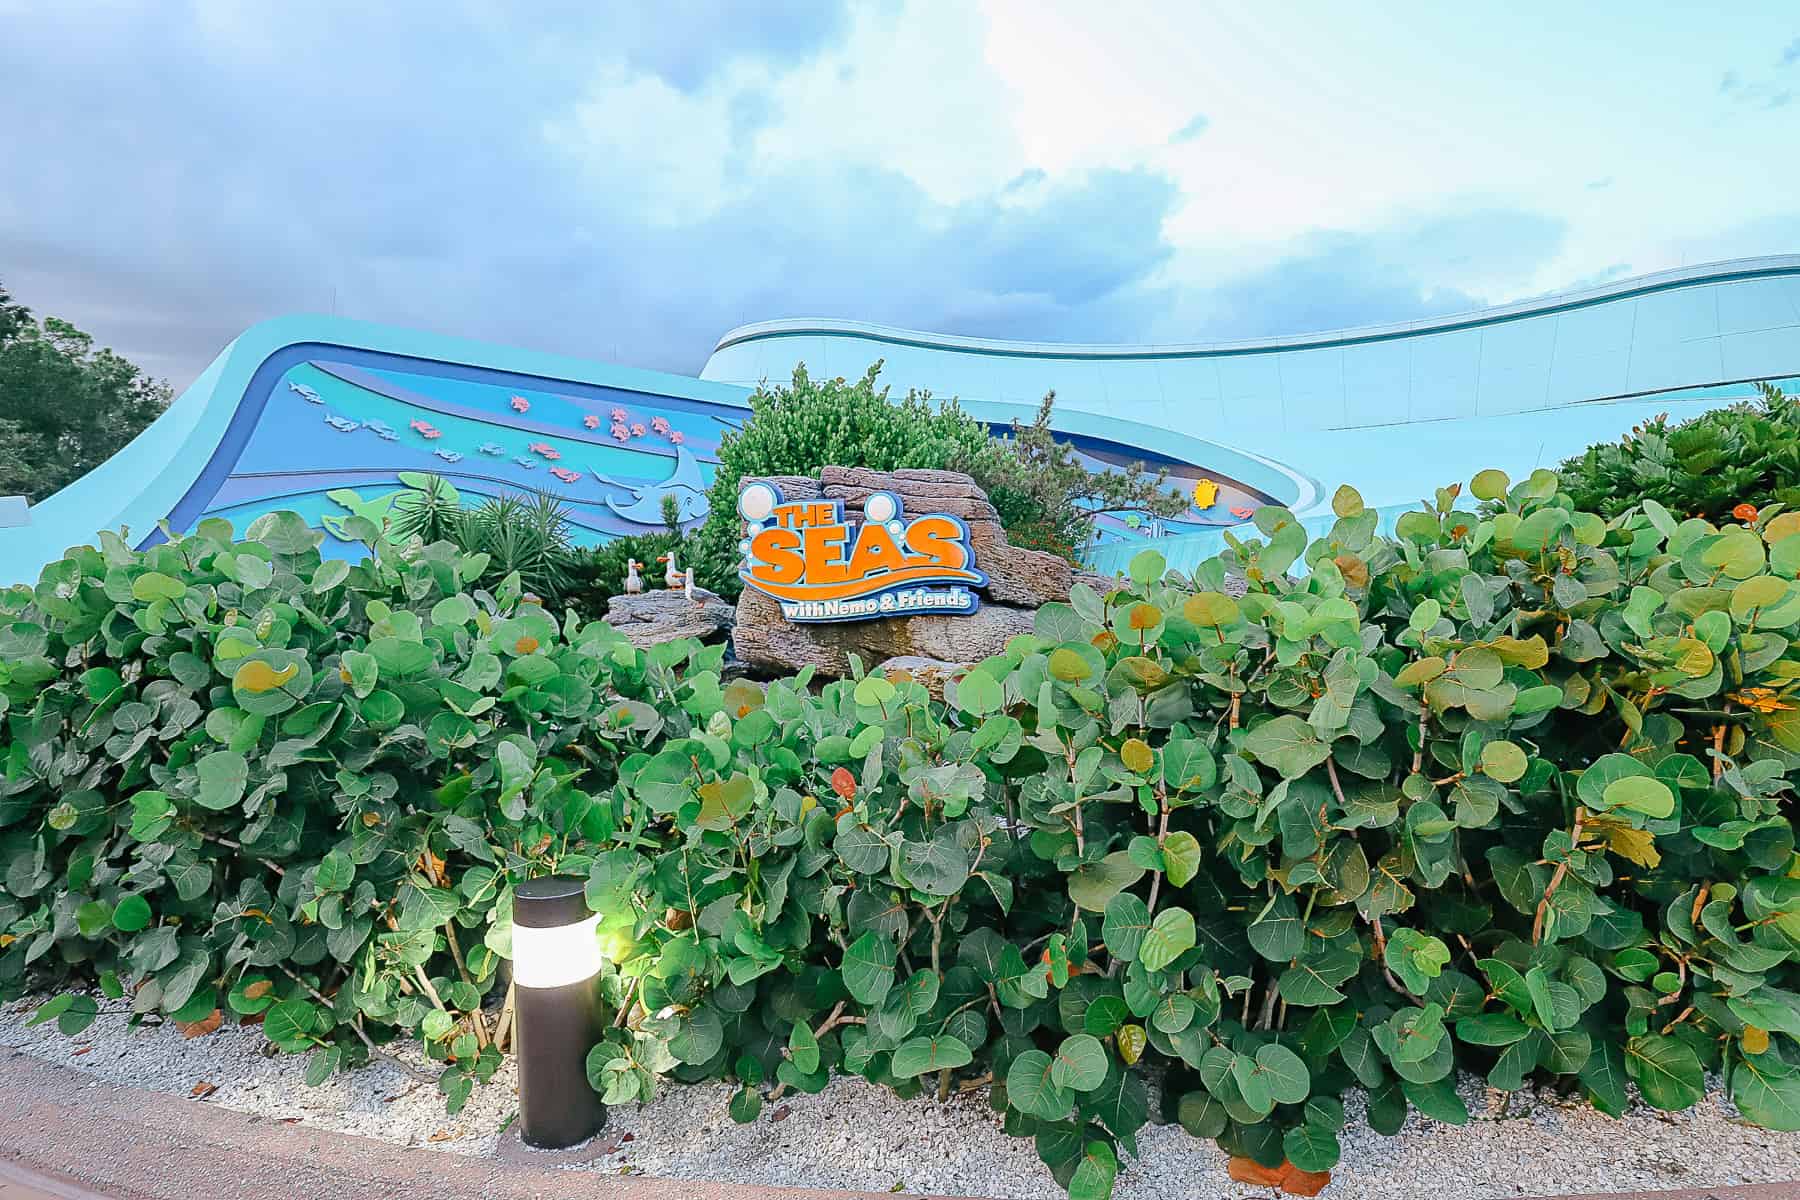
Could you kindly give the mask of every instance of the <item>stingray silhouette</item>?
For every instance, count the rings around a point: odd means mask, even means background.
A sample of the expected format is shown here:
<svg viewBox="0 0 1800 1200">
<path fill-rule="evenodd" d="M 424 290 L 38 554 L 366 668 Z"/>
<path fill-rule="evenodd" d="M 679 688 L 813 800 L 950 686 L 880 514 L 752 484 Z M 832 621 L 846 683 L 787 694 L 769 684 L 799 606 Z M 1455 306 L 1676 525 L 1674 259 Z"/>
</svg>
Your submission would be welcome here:
<svg viewBox="0 0 1800 1200">
<path fill-rule="evenodd" d="M 708 514 L 707 487 L 697 457 L 684 447 L 677 447 L 677 463 L 671 475 L 660 483 L 644 484 L 628 484 L 595 472 L 595 480 L 626 493 L 631 497 L 630 503 L 622 503 L 614 496 L 608 495 L 604 501 L 614 514 L 635 524 L 653 526 L 662 525 L 661 501 L 664 494 L 673 493 L 679 497 L 683 521 L 701 520 Z"/>
</svg>

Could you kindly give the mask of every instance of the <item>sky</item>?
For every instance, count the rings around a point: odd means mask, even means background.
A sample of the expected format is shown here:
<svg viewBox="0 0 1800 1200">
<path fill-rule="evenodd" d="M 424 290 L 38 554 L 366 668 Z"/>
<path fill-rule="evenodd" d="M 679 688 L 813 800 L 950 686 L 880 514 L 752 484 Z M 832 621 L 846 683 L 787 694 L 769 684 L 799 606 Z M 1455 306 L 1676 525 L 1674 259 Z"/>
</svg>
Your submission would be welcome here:
<svg viewBox="0 0 1800 1200">
<path fill-rule="evenodd" d="M 1669 3 L 1386 4 L 888 0 L 849 4 L 711 0 L 271 4 L 240 0 L 62 5 L 0 0 L 0 285 L 37 311 L 68 318 L 180 388 L 243 328 L 276 314 L 322 312 L 683 373 L 697 373 L 719 336 L 740 322 L 828 316 L 976 336 L 1074 342 L 1187 342 L 1295 333 L 1437 315 L 1686 264 L 1800 250 L 1800 195 L 1790 169 L 1800 134 L 1800 13 L 1789 0 L 1707 9 Z"/>
</svg>

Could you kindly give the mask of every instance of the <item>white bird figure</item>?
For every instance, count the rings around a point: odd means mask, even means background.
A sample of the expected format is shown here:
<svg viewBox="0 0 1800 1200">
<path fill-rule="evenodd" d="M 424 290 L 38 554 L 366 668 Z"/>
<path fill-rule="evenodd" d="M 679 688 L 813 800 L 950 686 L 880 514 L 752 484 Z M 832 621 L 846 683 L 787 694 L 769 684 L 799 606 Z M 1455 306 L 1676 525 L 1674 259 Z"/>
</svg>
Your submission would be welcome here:
<svg viewBox="0 0 1800 1200">
<path fill-rule="evenodd" d="M 626 594 L 640 594 L 643 590 L 643 582 L 638 572 L 641 564 L 634 558 L 628 558 L 628 572 L 624 585 Z"/>
<path fill-rule="evenodd" d="M 690 567 L 684 571 L 685 593 L 686 599 L 690 601 L 696 600 L 695 591 L 695 577 L 694 568 Z"/>
<path fill-rule="evenodd" d="M 664 578 L 666 588 L 673 589 L 681 589 L 684 585 L 684 574 L 677 564 L 674 550 L 666 554 L 658 557 L 658 562 L 667 564 Z"/>
</svg>

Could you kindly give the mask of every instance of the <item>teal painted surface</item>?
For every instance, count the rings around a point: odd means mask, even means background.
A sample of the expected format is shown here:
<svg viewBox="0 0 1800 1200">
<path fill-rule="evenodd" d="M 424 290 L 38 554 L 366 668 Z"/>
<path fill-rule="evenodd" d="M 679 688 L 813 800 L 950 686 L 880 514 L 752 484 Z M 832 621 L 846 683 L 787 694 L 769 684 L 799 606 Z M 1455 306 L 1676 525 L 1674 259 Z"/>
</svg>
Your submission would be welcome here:
<svg viewBox="0 0 1800 1200">
<path fill-rule="evenodd" d="M 291 316 L 260 323 L 233 340 L 157 421 L 105 464 L 31 509 L 25 527 L 0 529 L 0 585 L 35 581 L 42 567 L 76 545 L 93 544 L 98 530 L 125 530 L 134 543 L 148 534 L 181 502 L 212 459 L 260 367 L 273 356 L 292 347 L 311 345 L 352 349 L 542 378 L 548 386 L 570 382 L 742 409 L 748 393 L 744 388 L 645 370 L 331 317 Z M 254 515 L 253 506 L 226 504 L 236 515 Z M 297 504 L 318 509 L 320 502 L 310 498 Z"/>
<path fill-rule="evenodd" d="M 956 398 L 966 407 L 1029 408 L 1054 389 L 1058 429 L 1130 429 L 1146 450 L 1173 442 L 1217 448 L 1212 458 L 1194 457 L 1225 476 L 1244 479 L 1251 462 L 1291 482 L 1260 486 L 1304 517 L 1323 511 L 1338 483 L 1351 482 L 1373 508 L 1402 505 L 1491 466 L 1520 478 L 1664 411 L 1681 420 L 1754 393 L 1748 381 L 1800 377 L 1800 255 L 1705 265 L 1442 319 L 1240 342 L 1159 346 L 1076 346 L 957 337 L 838 321 L 772 321 L 726 333 L 701 375 L 742 384 L 784 377 L 802 360 L 816 374 L 858 375 L 877 359 L 885 359 L 884 384 Z"/>
<path fill-rule="evenodd" d="M 1303 521 L 1329 527 L 1329 494 L 1346 481 L 1388 519 L 1479 470 L 1495 466 L 1518 478 L 1664 412 L 1679 420 L 1752 394 L 1749 379 L 1800 379 L 1800 256 L 1704 266 L 1453 318 L 1250 343 L 1170 347 L 1074 347 L 943 337 L 836 322 L 775 322 L 728 333 L 698 379 L 334 318 L 296 315 L 259 324 L 235 339 L 159 420 L 106 464 L 29 511 L 23 527 L 0 527 L 0 584 L 35 579 L 42 564 L 112 528 L 139 542 L 169 513 L 188 524 L 205 510 L 248 520 L 284 500 L 323 521 L 333 486 L 379 496 L 400 469 L 438 471 L 475 496 L 536 483 L 550 472 L 501 469 L 534 440 L 550 441 L 581 480 L 558 479 L 596 537 L 654 518 L 652 491 L 711 473 L 705 454 L 663 453 L 647 468 L 644 446 L 613 445 L 570 428 L 593 403 L 571 399 L 580 385 L 643 396 L 645 412 L 744 411 L 750 387 L 806 361 L 816 374 L 859 375 L 876 357 L 888 359 L 884 383 L 958 397 L 974 416 L 994 423 L 1032 417 L 1044 392 L 1058 392 L 1055 425 L 1099 465 L 1145 450 L 1171 462 L 1184 486 L 1211 476 L 1228 498 L 1155 543 L 1183 570 L 1223 548 L 1223 533 L 1205 524 L 1242 520 L 1251 491 L 1288 506 Z M 332 392 L 345 411 L 295 417 L 292 394 L 271 394 L 276 372 L 327 390 L 309 362 L 316 357 L 388 356 L 363 366 L 363 386 Z M 1127 563 L 1147 531 L 1108 520 L 1090 558 L 1107 569 Z M 394 462 L 369 460 L 372 433 L 374 420 L 399 429 Z M 494 396 L 505 385 L 532 400 L 531 419 L 512 422 Z M 422 403 L 443 438 L 430 440 L 401 422 Z M 586 489 L 601 478 L 634 498 L 624 507 Z M 244 404 L 286 407 L 250 429 Z M 510 456 L 476 457 L 476 447 L 491 440 Z M 377 394 L 387 384 L 417 401 Z"/>
</svg>

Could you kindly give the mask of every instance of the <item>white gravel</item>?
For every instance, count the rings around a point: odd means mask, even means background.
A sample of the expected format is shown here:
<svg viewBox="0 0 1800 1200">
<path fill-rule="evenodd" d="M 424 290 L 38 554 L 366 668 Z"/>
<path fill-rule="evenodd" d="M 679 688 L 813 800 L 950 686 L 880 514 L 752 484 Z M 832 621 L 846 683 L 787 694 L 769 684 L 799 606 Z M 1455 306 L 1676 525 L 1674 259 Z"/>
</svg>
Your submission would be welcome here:
<svg viewBox="0 0 1800 1200">
<path fill-rule="evenodd" d="M 1005 1198 L 1061 1197 L 1027 1140 L 1006 1136 L 982 1092 L 948 1102 L 904 1101 L 858 1079 L 839 1079 L 818 1096 L 785 1096 L 750 1126 L 734 1124 L 725 1110 L 733 1089 L 725 1085 L 667 1086 L 652 1105 L 613 1110 L 600 1144 L 608 1151 L 576 1169 L 738 1182 Z M 1617 1121 L 1547 1092 L 1518 1094 L 1502 1117 L 1499 1094 L 1467 1079 L 1462 1090 L 1476 1118 L 1461 1128 L 1412 1117 L 1398 1137 L 1384 1138 L 1361 1126 L 1357 1101 L 1327 1200 L 1441 1200 L 1446 1195 L 1500 1197 L 1800 1180 L 1800 1134 L 1773 1133 L 1745 1125 L 1718 1092 L 1682 1115 L 1640 1109 Z M 203 1102 L 331 1130 L 477 1156 L 491 1155 L 516 1106 L 511 1062 L 453 1118 L 434 1089 L 385 1064 L 338 1075 L 316 1089 L 303 1084 L 304 1057 L 272 1056 L 258 1029 L 227 1025 L 209 1036 L 185 1040 L 172 1025 L 128 1027 L 124 1003 L 102 1001 L 102 1015 L 77 1038 L 25 1024 L 36 1000 L 0 1008 L 0 1044 L 117 1083 L 189 1096 L 201 1084 L 217 1085 Z M 1123 1200 L 1265 1200 L 1272 1193 L 1229 1181 L 1222 1153 L 1171 1125 L 1140 1132 L 1141 1159 L 1127 1161 L 1114 1194 Z"/>
</svg>

